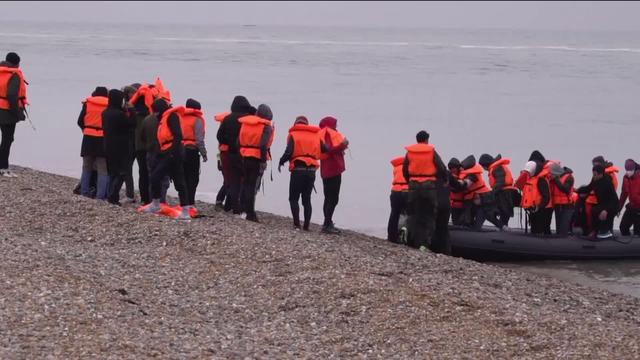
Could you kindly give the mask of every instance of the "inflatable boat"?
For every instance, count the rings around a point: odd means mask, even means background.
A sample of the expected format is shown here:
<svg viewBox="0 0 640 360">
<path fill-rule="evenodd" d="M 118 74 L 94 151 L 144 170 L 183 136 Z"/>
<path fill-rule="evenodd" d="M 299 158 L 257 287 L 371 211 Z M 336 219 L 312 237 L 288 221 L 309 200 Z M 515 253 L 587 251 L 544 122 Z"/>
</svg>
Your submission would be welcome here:
<svg viewBox="0 0 640 360">
<path fill-rule="evenodd" d="M 640 258 L 640 237 L 622 237 L 617 232 L 613 238 L 602 240 L 576 236 L 561 237 L 557 236 L 544 236 L 527 234 L 522 230 L 513 230 L 502 232 L 495 229 L 485 228 L 480 231 L 451 226 L 450 233 L 452 255 L 480 261 L 544 260 L 555 259 L 559 260 L 604 259 L 625 259 Z"/>
</svg>

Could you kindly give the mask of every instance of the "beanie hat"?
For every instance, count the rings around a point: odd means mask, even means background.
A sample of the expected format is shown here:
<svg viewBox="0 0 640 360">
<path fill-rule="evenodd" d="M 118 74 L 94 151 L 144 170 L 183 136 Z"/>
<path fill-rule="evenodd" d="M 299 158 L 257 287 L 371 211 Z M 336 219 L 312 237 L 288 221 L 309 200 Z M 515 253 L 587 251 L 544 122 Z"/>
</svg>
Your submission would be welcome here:
<svg viewBox="0 0 640 360">
<path fill-rule="evenodd" d="M 560 164 L 553 162 L 555 163 L 551 163 L 551 164 L 549 167 L 550 174 L 554 176 L 559 176 L 563 174 L 564 174 L 564 170 L 562 166 Z"/>
<path fill-rule="evenodd" d="M 484 153 L 486 154 L 482 154 L 479 159 L 478 162 L 481 166 L 486 167 L 490 166 L 495 160 L 491 155 Z"/>
<path fill-rule="evenodd" d="M 301 124 L 308 125 L 308 119 L 304 116 L 299 116 L 297 117 L 296 118 L 294 124 Z"/>
<path fill-rule="evenodd" d="M 8 54 L 7 52 L 6 58 L 5 60 L 10 63 L 17 66 L 20 62 L 20 58 L 17 53 L 13 52 L 9 52 Z"/>
<path fill-rule="evenodd" d="M 152 107 L 153 112 L 158 113 L 164 113 L 169 107 L 167 103 L 164 99 L 158 99 L 154 100 L 151 107 Z"/>
<path fill-rule="evenodd" d="M 260 104 L 257 109 L 256 116 L 270 121 L 273 119 L 273 115 L 271 110 L 269 106 L 265 104 Z"/>
<path fill-rule="evenodd" d="M 602 155 L 598 155 L 600 156 L 597 156 L 592 159 L 592 163 L 605 164 L 606 160 L 605 159 Z"/>
<path fill-rule="evenodd" d="M 638 169 L 639 165 L 632 159 L 627 159 L 625 162 L 625 170 L 628 171 L 634 171 Z"/>
<path fill-rule="evenodd" d="M 189 98 L 189 100 L 188 98 L 185 105 L 187 109 L 188 108 L 192 109 L 201 110 L 201 104 L 197 101 L 193 99 Z"/>
<path fill-rule="evenodd" d="M 108 89 L 105 87 L 99 86 L 98 88 L 97 86 L 92 94 L 92 96 L 97 96 L 108 97 Z"/>
<path fill-rule="evenodd" d="M 461 163 L 460 162 L 457 158 L 453 157 L 453 159 L 452 157 L 448 163 L 448 168 L 459 168 L 461 167 Z"/>
<path fill-rule="evenodd" d="M 537 166 L 537 163 L 534 161 L 528 161 L 525 165 L 523 170 L 527 172 L 532 176 L 535 174 Z"/>
</svg>

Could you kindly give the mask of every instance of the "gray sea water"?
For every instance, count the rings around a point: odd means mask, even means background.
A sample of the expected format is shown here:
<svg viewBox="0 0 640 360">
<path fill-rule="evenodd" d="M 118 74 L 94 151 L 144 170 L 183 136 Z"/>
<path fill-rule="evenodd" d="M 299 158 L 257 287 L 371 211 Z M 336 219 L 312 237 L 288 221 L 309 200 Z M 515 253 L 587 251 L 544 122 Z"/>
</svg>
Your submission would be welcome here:
<svg viewBox="0 0 640 360">
<path fill-rule="evenodd" d="M 511 158 L 514 173 L 521 169 L 532 149 L 539 149 L 547 158 L 560 160 L 574 170 L 577 184 L 589 182 L 591 157 L 601 154 L 621 167 L 627 157 L 639 158 L 637 121 L 640 116 L 640 33 L 625 32 L 582 32 L 291 27 L 237 26 L 163 26 L 107 24 L 9 23 L 0 32 L 0 52 L 17 51 L 23 59 L 21 65 L 29 83 L 30 114 L 37 131 L 33 131 L 26 122 L 18 127 L 11 162 L 70 176 L 79 177 L 81 133 L 76 124 L 82 101 L 97 86 L 119 87 L 134 82 L 152 82 L 158 75 L 172 92 L 174 103 L 182 104 L 189 96 L 201 101 L 208 123 L 207 142 L 212 159 L 216 149 L 214 113 L 227 110 L 234 95 L 243 94 L 254 104 L 267 103 L 273 108 L 277 135 L 272 150 L 276 159 L 283 153 L 287 129 L 297 115 L 305 115 L 314 122 L 326 115 L 334 115 L 350 143 L 340 202 L 335 215 L 336 225 L 384 237 L 389 208 L 388 199 L 391 177 L 390 159 L 403 153 L 403 147 L 412 142 L 417 131 L 425 128 L 443 159 L 487 152 Z M 640 296 L 640 278 L 637 274 L 637 263 L 611 263 L 590 265 L 557 264 L 531 265 L 531 269 L 552 268 L 551 273 L 573 273 L 575 282 L 586 278 L 602 284 L 592 269 L 603 269 L 609 282 L 622 286 L 626 291 Z M 272 182 L 267 179 L 264 192 L 257 197 L 257 209 L 288 216 L 288 173 L 279 174 L 274 166 Z M 222 180 L 213 160 L 203 166 L 198 199 L 212 201 Z M 315 222 L 321 221 L 322 185 L 318 178 L 313 198 Z"/>
</svg>

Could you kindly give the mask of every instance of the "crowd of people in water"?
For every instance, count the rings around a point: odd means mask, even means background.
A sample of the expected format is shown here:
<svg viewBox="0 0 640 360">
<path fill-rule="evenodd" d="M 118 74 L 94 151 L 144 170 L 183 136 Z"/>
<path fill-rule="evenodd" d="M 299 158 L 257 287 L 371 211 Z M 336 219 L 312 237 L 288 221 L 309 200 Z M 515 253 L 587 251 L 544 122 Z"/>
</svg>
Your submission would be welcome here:
<svg viewBox="0 0 640 360">
<path fill-rule="evenodd" d="M 540 151 L 534 150 L 516 179 L 512 175 L 509 158 L 483 154 L 477 159 L 472 154 L 461 161 L 452 157 L 446 166 L 424 130 L 416 134 L 416 143 L 405 148 L 405 155 L 392 159 L 391 211 L 388 224 L 388 241 L 404 242 L 413 247 L 438 251 L 448 239 L 450 221 L 454 226 L 480 231 L 486 221 L 502 231 L 509 231 L 509 222 L 518 206 L 525 212 L 525 229 L 533 234 L 552 235 L 551 224 L 555 213 L 555 233 L 560 236 L 571 236 L 578 227 L 582 236 L 604 239 L 612 236 L 614 218 L 624 210 L 620 226 L 620 235 L 640 235 L 640 165 L 631 159 L 626 160 L 620 198 L 617 193 L 619 170 L 601 155 L 592 159 L 592 178 L 588 185 L 576 187 L 572 170 L 559 161 L 546 159 Z M 132 169 L 135 161 L 138 165 L 139 212 L 167 215 L 179 220 L 188 220 L 198 216 L 195 201 L 200 174 L 201 161 L 208 162 L 205 134 L 206 124 L 200 102 L 190 97 L 183 106 L 172 104 L 170 93 L 159 78 L 152 83 L 134 83 L 115 90 L 100 85 L 83 101 L 77 123 L 83 135 L 81 144 L 82 172 L 75 193 L 119 205 L 122 186 L 129 201 L 136 202 Z M 272 160 L 271 147 L 275 134 L 272 109 L 265 103 L 256 108 L 243 96 L 235 96 L 228 111 L 216 113 L 218 150 L 217 165 L 224 179 L 216 198 L 216 209 L 238 215 L 246 213 L 246 220 L 259 222 L 255 209 L 256 196 L 268 162 Z M 311 199 L 318 168 L 323 182 L 324 194 L 322 233 L 340 234 L 332 220 L 339 198 L 342 174 L 345 170 L 344 153 L 350 142 L 337 129 L 337 118 L 327 115 L 315 126 L 304 116 L 297 116 L 287 134 L 286 148 L 278 163 L 278 172 L 287 164 L 290 172 L 289 201 L 295 229 L 309 230 L 312 212 Z M 19 67 L 20 57 L 12 51 L 0 65 L 0 177 L 16 177 L 9 169 L 9 155 L 16 124 L 26 118 L 27 84 Z M 166 194 L 171 182 L 179 195 L 179 206 L 172 207 L 167 204 Z M 399 224 L 403 214 L 407 219 L 405 228 Z M 300 198 L 303 206 L 303 222 L 300 221 Z"/>
</svg>

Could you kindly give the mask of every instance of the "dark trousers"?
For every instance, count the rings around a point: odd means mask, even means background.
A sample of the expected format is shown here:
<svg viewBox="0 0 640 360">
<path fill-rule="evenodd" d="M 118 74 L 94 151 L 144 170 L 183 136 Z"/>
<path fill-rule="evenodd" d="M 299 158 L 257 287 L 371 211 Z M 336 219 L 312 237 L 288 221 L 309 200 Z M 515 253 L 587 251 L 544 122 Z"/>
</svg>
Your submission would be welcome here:
<svg viewBox="0 0 640 360">
<path fill-rule="evenodd" d="M 294 225 L 300 226 L 299 209 L 299 199 L 302 198 L 302 202 L 304 209 L 304 228 L 308 229 L 311 219 L 312 214 L 311 195 L 314 187 L 315 179 L 315 171 L 308 169 L 294 169 L 291 173 L 289 191 L 289 199 Z"/>
<path fill-rule="evenodd" d="M 178 193 L 180 201 L 180 206 L 185 206 L 189 205 L 188 197 L 185 183 L 183 163 L 183 160 L 168 153 L 166 154 L 157 154 L 153 165 L 150 172 L 151 194 L 153 199 L 160 199 L 162 195 L 162 181 L 165 176 L 169 176 L 173 182 L 175 188 Z"/>
<path fill-rule="evenodd" d="M 615 210 L 607 209 L 598 205 L 594 205 L 592 212 L 592 222 L 593 230 L 599 233 L 604 233 L 608 231 L 613 231 L 613 225 L 616 212 Z M 603 210 L 607 210 L 607 216 L 605 220 L 600 220 L 599 217 L 600 214 Z"/>
<path fill-rule="evenodd" d="M 429 181 L 425 182 L 412 182 L 409 184 L 408 205 L 408 209 L 409 245 L 417 248 L 423 246 L 429 248 L 435 231 L 438 201 L 437 200 L 437 191 L 435 182 Z"/>
<path fill-rule="evenodd" d="M 538 211 L 534 213 L 530 213 L 529 216 L 530 225 L 532 234 L 540 234 L 551 235 L 551 231 L 550 227 L 551 221 L 553 214 L 553 208 L 546 208 Z"/>
<path fill-rule="evenodd" d="M 109 184 L 108 188 L 107 197 L 108 202 L 115 204 L 119 203 L 120 197 L 120 192 L 125 181 L 127 173 L 128 158 L 123 158 L 116 156 L 108 156 L 107 159 L 107 165 L 109 177 Z"/>
<path fill-rule="evenodd" d="M 227 194 L 228 180 L 229 163 L 227 154 L 226 150 L 220 153 L 220 160 L 219 169 L 222 173 L 223 177 L 223 184 L 220 188 L 217 194 L 216 199 L 216 203 L 223 203 L 225 200 Z"/>
<path fill-rule="evenodd" d="M 200 162 L 200 155 L 198 149 L 189 148 L 185 148 L 185 157 L 183 165 L 184 167 L 184 172 L 186 187 L 188 195 L 189 205 L 195 205 L 195 196 L 197 188 L 199 183 L 201 163 Z"/>
<path fill-rule="evenodd" d="M 244 176 L 242 182 L 242 188 L 241 192 L 242 198 L 242 207 L 248 217 L 256 215 L 255 210 L 255 203 L 257 182 L 260 175 L 260 159 L 251 157 L 243 158 Z"/>
<path fill-rule="evenodd" d="M 503 190 L 496 192 L 495 197 L 496 202 L 496 206 L 498 214 L 497 215 L 500 221 L 501 225 L 508 226 L 510 218 L 514 216 L 514 209 L 512 196 L 513 190 Z"/>
<path fill-rule="evenodd" d="M 15 123 L 11 124 L 5 125 L 0 125 L 1 136 L 0 149 L 0 169 L 8 169 L 9 165 L 9 160 L 10 150 L 14 137 L 16 125 Z"/>
<path fill-rule="evenodd" d="M 126 170 L 124 178 L 125 190 L 126 195 L 129 199 L 133 199 L 135 195 L 135 192 L 133 176 L 133 165 L 136 159 L 135 153 L 132 153 L 127 160 L 126 165 Z"/>
<path fill-rule="evenodd" d="M 462 208 L 452 208 L 450 209 L 451 215 L 451 220 L 453 225 L 462 225 L 461 220 L 466 209 Z"/>
<path fill-rule="evenodd" d="M 227 183 L 227 194 L 224 209 L 226 211 L 233 211 L 234 214 L 240 214 L 242 211 L 240 204 L 240 194 L 242 182 L 243 168 L 242 157 L 238 154 L 228 154 L 229 168 L 226 175 Z"/>
<path fill-rule="evenodd" d="M 147 161 L 147 151 L 136 151 L 136 158 L 138 165 L 139 170 L 139 174 L 138 185 L 142 204 L 150 204 L 151 200 L 149 188 L 149 175 Z"/>
<path fill-rule="evenodd" d="M 333 224 L 333 220 L 332 220 L 335 209 L 339 201 L 339 196 L 341 184 L 341 175 L 337 175 L 337 176 L 329 178 L 323 179 L 324 199 L 323 209 L 324 215 L 324 226 L 329 226 Z"/>
<path fill-rule="evenodd" d="M 572 228 L 571 224 L 573 219 L 574 209 L 573 205 L 562 205 L 560 206 L 555 206 L 554 209 L 556 229 L 556 234 L 562 236 L 566 236 L 572 232 Z"/>
<path fill-rule="evenodd" d="M 408 192 L 404 191 L 392 191 L 390 197 L 390 202 L 391 210 L 388 223 L 388 235 L 387 239 L 392 242 L 397 243 L 398 241 L 399 229 L 399 219 L 401 214 L 406 211 L 408 199 Z"/>
<path fill-rule="evenodd" d="M 435 232 L 431 244 L 430 250 L 437 253 L 447 254 L 447 255 L 451 254 L 451 243 L 450 241 L 448 224 L 451 211 L 449 200 L 449 191 L 445 188 L 437 188 L 440 195 L 438 199 L 438 205 L 435 226 Z"/>
<path fill-rule="evenodd" d="M 627 236 L 631 235 L 630 230 L 631 226 L 633 226 L 633 232 L 635 236 L 640 236 L 640 209 L 634 209 L 627 207 L 625 211 L 621 220 L 620 227 L 620 231 L 622 236 Z"/>
</svg>

